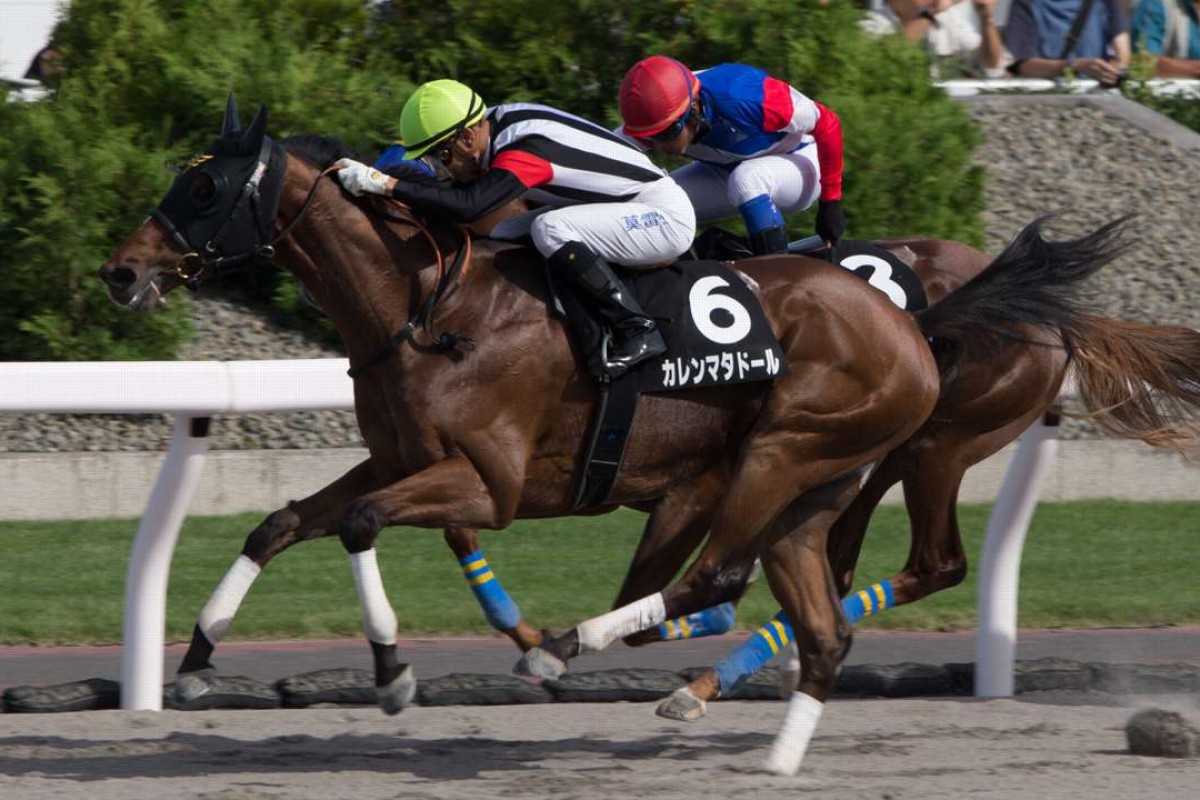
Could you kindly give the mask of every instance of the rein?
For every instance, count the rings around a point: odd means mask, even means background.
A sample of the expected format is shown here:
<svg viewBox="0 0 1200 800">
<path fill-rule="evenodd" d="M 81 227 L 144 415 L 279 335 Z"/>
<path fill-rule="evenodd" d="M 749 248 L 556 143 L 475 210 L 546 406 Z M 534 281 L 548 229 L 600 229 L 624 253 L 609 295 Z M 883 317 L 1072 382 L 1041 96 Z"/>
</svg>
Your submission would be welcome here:
<svg viewBox="0 0 1200 800">
<path fill-rule="evenodd" d="M 466 351 L 474 350 L 476 344 L 473 339 L 454 332 L 445 332 L 435 336 L 432 329 L 432 316 L 437 304 L 456 290 L 459 278 L 464 276 L 469 265 L 472 249 L 472 239 L 468 227 L 460 226 L 463 242 L 450 266 L 446 270 L 444 257 L 431 230 L 413 212 L 411 208 L 393 199 L 390 203 L 404 213 L 399 217 L 388 215 L 393 220 L 411 222 L 425 236 L 436 258 L 438 280 L 434 289 L 421 303 L 417 310 L 400 330 L 387 341 L 365 362 L 352 366 L 347 373 L 352 379 L 358 379 L 372 367 L 394 355 L 405 342 L 411 341 L 417 349 L 437 353 L 445 352 L 455 349 Z M 431 339 L 430 344 L 420 345 L 416 343 L 414 336 L 418 328 L 422 328 Z"/>
</svg>

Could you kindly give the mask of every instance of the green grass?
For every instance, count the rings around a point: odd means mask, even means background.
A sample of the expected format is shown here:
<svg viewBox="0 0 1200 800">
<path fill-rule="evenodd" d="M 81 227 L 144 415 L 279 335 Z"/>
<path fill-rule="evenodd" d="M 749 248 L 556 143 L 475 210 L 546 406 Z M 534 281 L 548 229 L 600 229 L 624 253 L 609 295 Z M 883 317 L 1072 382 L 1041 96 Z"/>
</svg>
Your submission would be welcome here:
<svg viewBox="0 0 1200 800">
<path fill-rule="evenodd" d="M 1026 543 L 1021 575 L 1019 624 L 1023 627 L 1077 627 L 1200 624 L 1200 586 L 1194 576 L 1200 561 L 1200 503 L 1103 502 L 1041 504 Z M 50 643 L 119 642 L 125 568 L 136 524 L 134 519 L 56 522 L 0 522 L 0 643 Z M 504 532 L 482 532 L 483 546 L 494 569 L 534 625 L 562 628 L 609 608 L 640 534 L 643 515 L 624 511 L 606 516 L 523 522 Z M 346 557 L 335 538 L 297 545 L 270 565 L 251 591 L 231 631 L 231 638 L 306 638 L 360 636 L 359 610 Z M 485 634 L 490 632 L 439 532 L 393 528 L 379 537 L 380 564 L 404 636 Z M 203 604 L 239 551 L 246 534 L 262 519 L 259 515 L 189 519 L 175 553 L 168 600 L 168 639 L 185 641 Z M 872 628 L 940 630 L 974 627 L 977 575 L 973 568 L 964 585 L 863 623 Z M 908 549 L 907 518 L 899 507 L 884 507 L 876 516 L 859 568 L 858 585 L 887 577 L 902 565 Z M 978 563 L 989 506 L 969 505 L 959 507 L 969 560 Z M 738 621 L 745 627 L 757 626 L 777 609 L 762 580 L 743 601 Z"/>
</svg>

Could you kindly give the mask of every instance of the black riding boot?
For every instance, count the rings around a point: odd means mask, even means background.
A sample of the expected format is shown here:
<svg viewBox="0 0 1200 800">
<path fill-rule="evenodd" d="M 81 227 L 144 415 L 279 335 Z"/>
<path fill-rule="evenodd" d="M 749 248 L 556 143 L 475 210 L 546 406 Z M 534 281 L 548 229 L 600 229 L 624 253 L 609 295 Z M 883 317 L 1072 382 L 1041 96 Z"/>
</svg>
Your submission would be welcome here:
<svg viewBox="0 0 1200 800">
<path fill-rule="evenodd" d="M 785 229 L 781 227 L 773 227 L 763 229 L 748 236 L 752 252 L 756 255 L 762 255 L 786 252 L 788 248 L 788 242 Z"/>
<path fill-rule="evenodd" d="M 665 352 L 666 346 L 653 320 L 649 318 L 606 262 L 583 244 L 574 242 L 563 246 L 550 257 L 551 266 L 560 270 L 591 302 L 592 307 L 612 329 L 614 340 L 608 352 L 604 366 L 610 376 L 616 377 L 636 364 Z"/>
</svg>

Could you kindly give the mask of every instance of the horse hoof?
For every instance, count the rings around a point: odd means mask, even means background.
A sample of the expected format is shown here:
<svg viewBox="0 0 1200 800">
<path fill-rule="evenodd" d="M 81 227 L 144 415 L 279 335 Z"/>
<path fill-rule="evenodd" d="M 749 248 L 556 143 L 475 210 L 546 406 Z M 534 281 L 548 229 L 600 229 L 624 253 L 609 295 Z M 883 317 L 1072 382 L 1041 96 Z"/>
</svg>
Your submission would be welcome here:
<svg viewBox="0 0 1200 800">
<path fill-rule="evenodd" d="M 398 714 L 411 704 L 416 693 L 417 685 L 414 672 L 411 665 L 406 665 L 399 675 L 386 685 L 377 687 L 377 697 L 379 705 L 382 711 L 389 716 Z"/>
<path fill-rule="evenodd" d="M 174 683 L 172 694 L 174 701 L 180 704 L 185 704 L 195 700 L 209 693 L 213 688 L 211 680 L 215 674 L 215 668 L 205 668 L 193 672 L 178 674 Z"/>
<path fill-rule="evenodd" d="M 800 765 L 799 760 L 788 756 L 772 753 L 762 764 L 762 770 L 769 774 L 787 777 L 793 777 L 798 774 Z"/>
<path fill-rule="evenodd" d="M 801 672 L 799 662 L 793 664 L 789 662 L 780 670 L 779 686 L 778 687 L 780 700 L 789 700 L 797 690 Z"/>
<path fill-rule="evenodd" d="M 670 697 L 660 703 L 656 710 L 656 714 L 661 717 L 682 722 L 695 722 L 707 715 L 706 701 L 695 696 L 688 687 L 684 686 L 672 693 Z"/>
<path fill-rule="evenodd" d="M 523 654 L 513 669 L 515 675 L 547 679 L 556 679 L 567 671 L 567 666 L 565 662 L 541 648 L 533 648 Z"/>
</svg>

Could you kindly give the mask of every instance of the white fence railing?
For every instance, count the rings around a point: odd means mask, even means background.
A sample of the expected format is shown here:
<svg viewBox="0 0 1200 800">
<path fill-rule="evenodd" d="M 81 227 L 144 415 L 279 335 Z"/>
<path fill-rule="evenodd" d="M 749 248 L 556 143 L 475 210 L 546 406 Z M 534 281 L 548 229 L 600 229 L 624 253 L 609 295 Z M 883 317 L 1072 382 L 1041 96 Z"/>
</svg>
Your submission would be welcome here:
<svg viewBox="0 0 1200 800">
<path fill-rule="evenodd" d="M 345 359 L 191 362 L 0 363 L 0 413 L 92 413 L 125 414 L 164 413 L 175 416 L 174 434 L 133 543 L 126 576 L 121 677 L 121 709 L 161 711 L 167 586 L 171 561 L 185 514 L 201 475 L 208 446 L 208 419 L 210 415 L 353 408 L 353 393 Z M 1045 472 L 1057 452 L 1056 428 L 1041 421 L 1025 433 L 1007 473 L 988 526 L 980 572 L 979 621 L 976 643 L 975 695 L 985 697 L 1012 696 L 1016 638 L 1017 592 L 1021 551 Z"/>
</svg>

